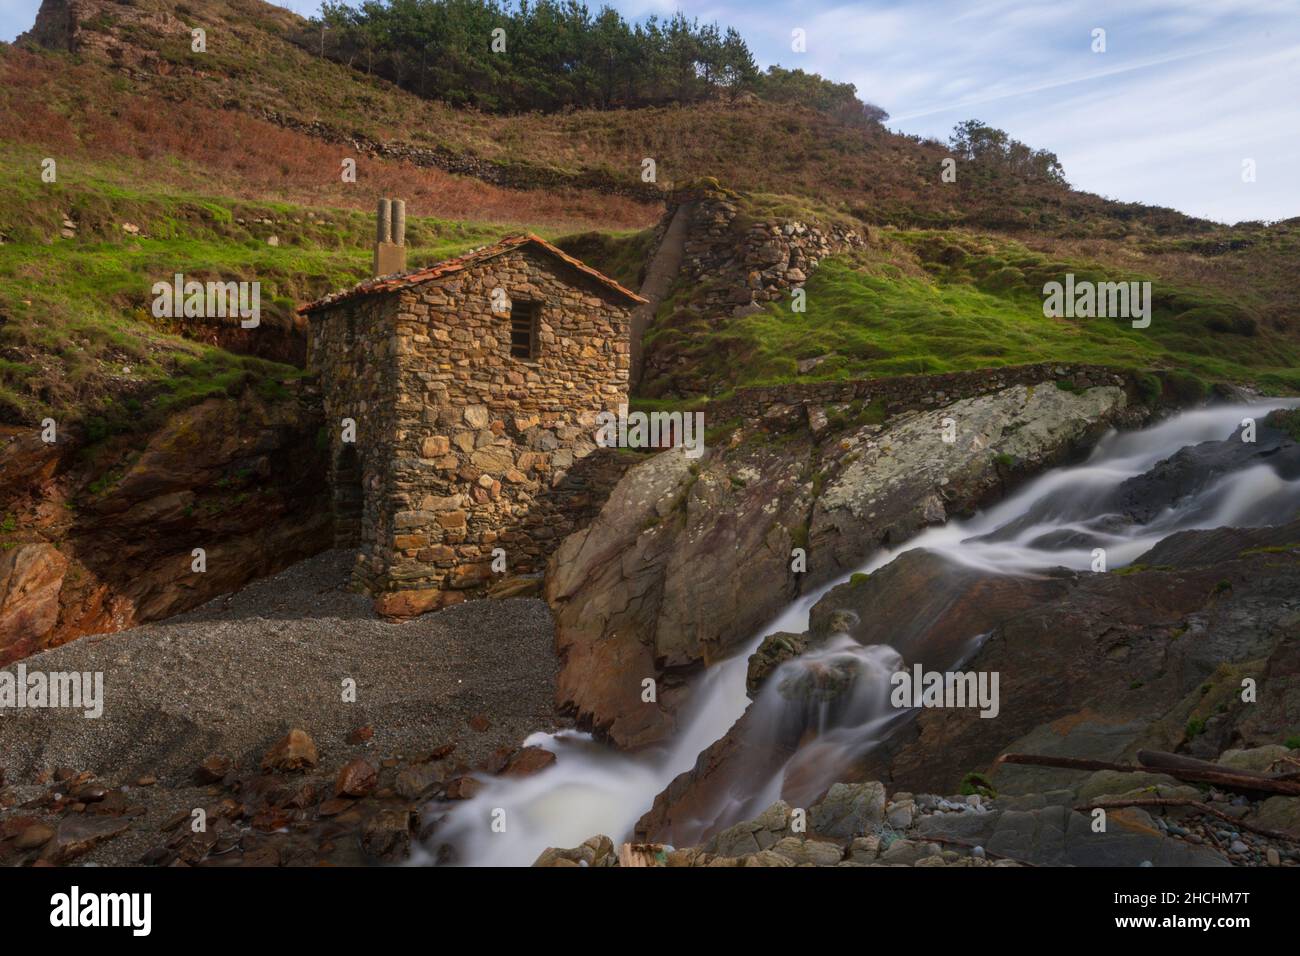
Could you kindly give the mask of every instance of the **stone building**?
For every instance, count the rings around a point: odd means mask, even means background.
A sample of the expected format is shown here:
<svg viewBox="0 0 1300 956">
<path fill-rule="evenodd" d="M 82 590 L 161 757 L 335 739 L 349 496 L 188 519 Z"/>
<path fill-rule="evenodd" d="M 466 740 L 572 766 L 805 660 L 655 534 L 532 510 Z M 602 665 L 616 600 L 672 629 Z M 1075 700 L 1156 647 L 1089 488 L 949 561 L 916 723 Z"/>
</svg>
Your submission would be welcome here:
<svg viewBox="0 0 1300 956">
<path fill-rule="evenodd" d="M 566 475 L 595 450 L 596 415 L 626 402 L 629 373 L 629 320 L 641 297 L 535 235 L 518 235 L 435 265 L 377 277 L 303 307 L 308 333 L 308 366 L 320 379 L 330 443 L 336 545 L 358 549 L 353 584 L 373 595 L 380 613 L 402 617 L 455 603 L 503 575 L 540 570 L 548 553 L 576 523 L 575 510 L 566 499 Z M 404 261 L 403 209 L 381 205 L 376 265 Z"/>
</svg>

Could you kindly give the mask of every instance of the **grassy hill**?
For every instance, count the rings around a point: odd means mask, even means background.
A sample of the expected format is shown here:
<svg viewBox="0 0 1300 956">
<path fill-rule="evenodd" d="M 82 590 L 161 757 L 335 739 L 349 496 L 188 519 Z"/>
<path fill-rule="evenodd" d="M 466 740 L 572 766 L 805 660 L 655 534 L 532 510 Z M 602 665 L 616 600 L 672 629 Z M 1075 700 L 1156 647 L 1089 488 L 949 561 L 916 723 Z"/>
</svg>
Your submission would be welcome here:
<svg viewBox="0 0 1300 956">
<path fill-rule="evenodd" d="M 101 0 L 85 29 L 119 46 L 118 60 L 130 65 L 114 74 L 114 88 L 146 98 L 261 117 L 274 114 L 341 134 L 435 148 L 506 167 L 543 168 L 581 177 L 600 175 L 628 185 L 638 184 L 644 157 L 656 158 L 661 185 L 712 175 L 732 187 L 749 191 L 817 196 L 864 219 L 906 225 L 964 224 L 1027 229 L 1079 236 L 1213 231 L 1214 225 L 1167 209 L 1108 201 L 1093 195 L 1010 176 L 970 177 L 954 186 L 939 182 L 940 162 L 950 154 L 944 144 L 892 133 L 881 127 L 845 123 L 817 110 L 753 98 L 641 109 L 582 110 L 553 114 L 502 115 L 454 109 L 436 100 L 421 98 L 359 70 L 313 55 L 293 41 L 306 31 L 304 19 L 258 0 L 217 0 L 191 5 L 165 0 L 134 0 L 128 8 Z M 192 53 L 188 33 L 146 27 L 131 19 L 146 15 L 168 16 L 177 23 L 206 29 L 207 52 Z M 29 120 L 29 126 L 63 115 L 50 106 L 52 116 Z M 78 84 L 81 95 L 98 95 Z"/>
<path fill-rule="evenodd" d="M 296 304 L 355 283 L 369 274 L 373 223 L 370 211 L 216 195 L 143 179 L 129 162 L 84 160 L 76 162 L 62 183 L 46 184 L 30 172 L 39 169 L 40 152 L 22 147 L 0 161 L 0 333 L 0 419 L 33 423 L 50 414 L 64 422 L 94 423 L 96 430 L 151 427 L 177 407 L 251 383 L 274 389 L 274 382 L 303 374 L 293 366 L 205 344 L 220 331 L 151 316 L 151 286 L 179 272 L 199 281 L 235 278 L 261 282 L 262 334 L 271 337 L 291 334 Z M 409 255 L 414 262 L 437 261 L 494 240 L 520 227 L 516 223 L 455 221 L 417 215 L 408 220 Z M 554 237 L 554 228 L 530 226 Z"/>
<path fill-rule="evenodd" d="M 1269 389 L 1296 390 L 1300 312 L 1288 284 L 1300 255 L 1300 222 L 1221 226 L 1165 209 L 1112 201 L 1057 185 L 993 173 L 939 182 L 946 147 L 794 105 L 745 99 L 643 109 L 507 116 L 451 109 L 298 46 L 305 20 L 257 0 L 105 2 L 79 25 L 78 53 L 46 30 L 45 45 L 0 46 L 0 421 L 32 423 L 49 414 L 103 428 L 138 427 L 204 395 L 253 383 L 266 388 L 301 372 L 289 364 L 229 350 L 219 335 L 151 318 L 148 288 L 170 274 L 261 280 L 267 328 L 289 330 L 295 303 L 356 281 L 368 269 L 371 205 L 378 194 L 408 199 L 413 263 L 432 261 L 524 227 L 555 238 L 627 284 L 636 284 L 662 206 L 640 180 L 642 158 L 656 158 L 660 189 L 708 175 L 745 192 L 755 215 L 837 218 L 871 228 L 878 240 L 862 254 L 826 262 L 809 282 L 806 315 L 776 304 L 760 315 L 704 323 L 689 307 L 692 289 L 678 289 L 656 318 L 650 348 L 685 358 L 710 394 L 742 384 L 953 369 L 1045 359 L 1185 370 L 1205 380 L 1251 381 Z M 1158 302 L 1153 328 L 1141 334 L 1114 322 L 1045 319 L 1040 284 L 1065 273 L 1152 279 Z M 647 394 L 672 396 L 682 383 L 665 378 L 646 382 Z M 58 182 L 42 182 L 39 165 L 46 156 L 58 160 Z M 207 52 L 190 51 L 190 26 L 207 31 Z M 807 376 L 797 376 L 797 359 L 830 355 Z M 342 182 L 342 159 L 357 159 L 357 183 Z M 547 189 L 511 189 L 498 183 L 548 181 Z M 355 147 L 359 139 L 386 146 L 375 156 Z"/>
<path fill-rule="evenodd" d="M 681 287 L 662 307 L 647 344 L 648 354 L 668 359 L 686 356 L 686 382 L 651 375 L 642 388 L 648 396 L 727 391 L 734 386 L 954 371 L 1037 362 L 1078 361 L 1138 369 L 1177 370 L 1200 392 L 1211 382 L 1248 382 L 1271 391 L 1300 392 L 1300 345 L 1275 319 L 1265 328 L 1245 298 L 1226 295 L 1207 285 L 1169 281 L 1143 270 L 1141 257 L 1120 269 L 1077 255 L 1065 258 L 1033 250 L 1014 239 L 953 230 L 887 230 L 867 250 L 826 260 L 804 285 L 806 312 L 793 312 L 790 299 L 772 304 L 758 314 L 732 318 L 717 330 L 689 308 L 693 290 Z M 1135 330 L 1129 321 L 1106 318 L 1054 318 L 1043 315 L 1042 284 L 1061 280 L 1068 271 L 1082 281 L 1153 281 L 1151 327 Z M 1275 238 L 1289 250 L 1300 240 L 1300 228 L 1291 226 Z M 798 361 L 825 357 L 814 369 L 800 375 Z"/>
</svg>

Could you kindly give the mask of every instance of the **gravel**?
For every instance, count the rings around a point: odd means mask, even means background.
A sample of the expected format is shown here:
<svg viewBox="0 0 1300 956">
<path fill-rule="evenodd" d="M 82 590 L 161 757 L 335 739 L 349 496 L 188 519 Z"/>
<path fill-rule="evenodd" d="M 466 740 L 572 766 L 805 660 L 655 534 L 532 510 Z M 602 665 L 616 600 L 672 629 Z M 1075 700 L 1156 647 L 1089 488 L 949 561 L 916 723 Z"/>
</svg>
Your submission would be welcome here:
<svg viewBox="0 0 1300 956">
<path fill-rule="evenodd" d="M 351 553 L 332 550 L 178 617 L 110 635 L 84 638 L 23 661 L 29 671 L 103 671 L 105 705 L 101 719 L 86 719 L 79 710 L 6 710 L 0 717 L 0 765 L 8 785 L 33 785 L 37 774 L 60 767 L 92 771 L 111 785 L 129 784 L 146 773 L 158 777 L 160 789 L 189 787 L 195 765 L 211 752 L 227 754 L 241 769 L 254 769 L 268 747 L 294 726 L 308 731 L 317 743 L 323 768 L 336 767 L 361 752 L 394 757 L 418 754 L 455 742 L 457 759 L 474 765 L 501 746 L 515 746 L 534 730 L 554 730 L 562 724 L 554 709 L 555 659 L 552 618 L 546 604 L 536 599 L 476 600 L 399 624 L 376 619 L 366 598 L 346 590 Z M 347 735 L 366 724 L 374 728 L 370 745 L 348 744 Z M 355 703 L 344 702 L 344 681 L 355 681 Z M 487 717 L 486 729 L 470 729 L 471 717 Z"/>
</svg>

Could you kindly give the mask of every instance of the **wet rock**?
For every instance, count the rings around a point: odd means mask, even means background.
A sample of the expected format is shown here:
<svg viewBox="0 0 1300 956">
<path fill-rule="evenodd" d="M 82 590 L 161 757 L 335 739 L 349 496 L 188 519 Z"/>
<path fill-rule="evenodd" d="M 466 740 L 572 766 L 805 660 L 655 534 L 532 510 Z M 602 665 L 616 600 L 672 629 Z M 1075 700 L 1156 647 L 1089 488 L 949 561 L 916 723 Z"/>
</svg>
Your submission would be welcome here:
<svg viewBox="0 0 1300 956">
<path fill-rule="evenodd" d="M 42 823 L 36 823 L 27 827 L 18 834 L 14 843 L 15 847 L 20 850 L 28 850 L 38 848 L 48 842 L 55 834 L 54 828 Z"/>
<path fill-rule="evenodd" d="M 207 757 L 199 764 L 194 773 L 195 780 L 201 784 L 208 784 L 220 782 L 232 768 L 232 762 L 229 757 L 218 754 L 212 754 Z"/>
<path fill-rule="evenodd" d="M 854 428 L 828 448 L 826 436 L 815 438 L 800 405 L 770 401 L 745 431 L 764 441 L 719 444 L 694 461 L 678 450 L 661 453 L 626 472 L 592 525 L 568 538 L 550 561 L 545 594 L 555 613 L 562 668 L 556 701 L 583 726 L 629 750 L 661 741 L 673 733 L 683 678 L 731 652 L 798 592 L 802 580 L 789 559 L 796 542 L 808 552 L 805 586 L 855 565 L 877 544 L 898 540 L 953 511 L 971 507 L 996 493 L 1006 480 L 995 463 L 999 455 L 1013 455 L 1026 472 L 1065 455 L 1126 411 L 1125 391 L 1117 386 L 1090 387 L 1078 394 L 1048 385 L 1036 388 L 1015 386 L 924 412 L 910 413 Z M 941 444 L 941 419 L 950 414 L 963 423 L 955 446 Z M 757 656 L 755 681 L 782 659 L 770 644 Z M 656 700 L 641 699 L 644 679 L 656 680 Z M 781 435 L 783 443 L 774 446 L 766 429 Z"/>
<path fill-rule="evenodd" d="M 530 776 L 543 770 L 552 765 L 557 761 L 554 753 L 540 747 L 527 747 L 521 749 L 511 757 L 501 771 L 503 776 L 520 777 Z"/>
<path fill-rule="evenodd" d="M 1002 455 L 1018 462 L 1025 471 L 1050 463 L 1088 440 L 1123 413 L 1128 403 L 1123 389 L 1113 386 L 1090 388 L 1076 394 L 1047 384 L 1035 387 L 1017 385 L 992 394 L 958 400 L 939 408 L 897 417 L 880 439 L 864 444 L 856 458 L 830 480 L 816 504 L 810 528 L 809 553 L 814 571 L 828 562 L 833 570 L 845 572 L 857 566 L 869 542 L 905 540 L 923 527 L 944 519 L 947 502 L 979 500 L 1002 485 L 995 460 Z M 955 422 L 954 442 L 943 442 L 945 418 Z"/>
<path fill-rule="evenodd" d="M 335 795 L 341 797 L 361 797 L 367 795 L 378 785 L 378 769 L 370 762 L 361 757 L 348 762 L 340 770 L 335 783 Z"/>
<path fill-rule="evenodd" d="M 759 647 L 749 658 L 746 682 L 746 692 L 752 700 L 768 676 L 782 664 L 799 656 L 807 650 L 810 640 L 809 635 L 778 632 L 764 638 Z"/>
<path fill-rule="evenodd" d="M 939 814 L 920 818 L 915 831 L 921 841 L 928 836 L 950 836 L 985 847 L 991 853 L 1041 865 L 1116 866 L 1136 866 L 1146 860 L 1157 866 L 1221 866 L 1227 863 L 1217 852 L 1165 836 L 1146 813 L 1137 809 L 1109 811 L 1107 831 L 1094 833 L 1089 816 L 1064 806 L 1048 806 L 1036 811 L 995 810 L 982 814 Z"/>
<path fill-rule="evenodd" d="M 447 798 L 453 800 L 467 800 L 475 796 L 482 789 L 483 783 L 471 776 L 460 776 L 450 781 L 447 786 L 446 793 Z"/>
<path fill-rule="evenodd" d="M 345 812 L 354 805 L 354 801 L 342 798 L 331 798 L 324 801 L 319 805 L 318 812 L 319 816 L 324 817 L 336 816 Z"/>
<path fill-rule="evenodd" d="M 48 840 L 41 854 L 41 859 L 53 865 L 63 865 L 89 852 L 100 844 L 121 834 L 129 828 L 131 821 L 107 816 L 71 815 L 61 820 L 52 838 Z"/>
<path fill-rule="evenodd" d="M 885 788 L 879 781 L 856 784 L 837 783 L 831 786 L 823 800 L 812 807 L 809 817 L 810 828 L 814 833 L 846 841 L 875 829 L 883 820 L 885 801 Z"/>
<path fill-rule="evenodd" d="M 1238 434 L 1225 440 L 1204 442 L 1182 449 L 1144 474 L 1128 479 L 1117 488 L 1113 500 L 1102 506 L 1125 515 L 1134 521 L 1146 523 L 1168 508 L 1219 481 L 1228 473 L 1237 473 L 1256 465 L 1272 469 L 1281 480 L 1292 481 L 1300 477 L 1300 444 L 1283 431 L 1262 422 L 1258 423 L 1255 443 L 1243 442 Z"/>
<path fill-rule="evenodd" d="M 566 849 L 560 848 L 546 848 L 533 864 L 534 867 L 580 866 L 591 867 L 605 867 L 614 865 L 618 859 L 611 839 L 603 835 L 597 835 L 585 841 L 578 847 Z"/>
<path fill-rule="evenodd" d="M 395 789 L 400 796 L 408 800 L 414 800 L 426 795 L 434 786 L 443 781 L 443 774 L 438 766 L 433 763 L 423 763 L 413 765 L 402 770 L 397 776 L 395 783 Z"/>
<path fill-rule="evenodd" d="M 366 819 L 362 827 L 361 842 L 363 850 L 368 857 L 386 863 L 398 862 L 406 858 L 409 854 L 413 825 L 412 814 L 404 809 L 382 809 Z"/>
</svg>

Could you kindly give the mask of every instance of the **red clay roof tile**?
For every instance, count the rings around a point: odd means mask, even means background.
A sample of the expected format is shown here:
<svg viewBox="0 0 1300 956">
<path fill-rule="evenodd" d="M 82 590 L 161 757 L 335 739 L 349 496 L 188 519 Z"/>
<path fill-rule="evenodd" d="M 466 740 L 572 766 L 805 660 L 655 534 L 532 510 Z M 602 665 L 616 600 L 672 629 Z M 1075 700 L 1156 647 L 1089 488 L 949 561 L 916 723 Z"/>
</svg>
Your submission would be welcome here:
<svg viewBox="0 0 1300 956">
<path fill-rule="evenodd" d="M 298 313 L 304 315 L 357 297 L 385 293 L 416 285 L 462 271 L 476 264 L 524 245 L 531 244 L 572 266 L 613 291 L 637 303 L 648 301 L 616 281 L 568 254 L 535 234 L 511 234 L 496 243 L 432 265 L 405 272 L 368 279 L 350 289 L 330 294 L 299 308 Z"/>
</svg>

